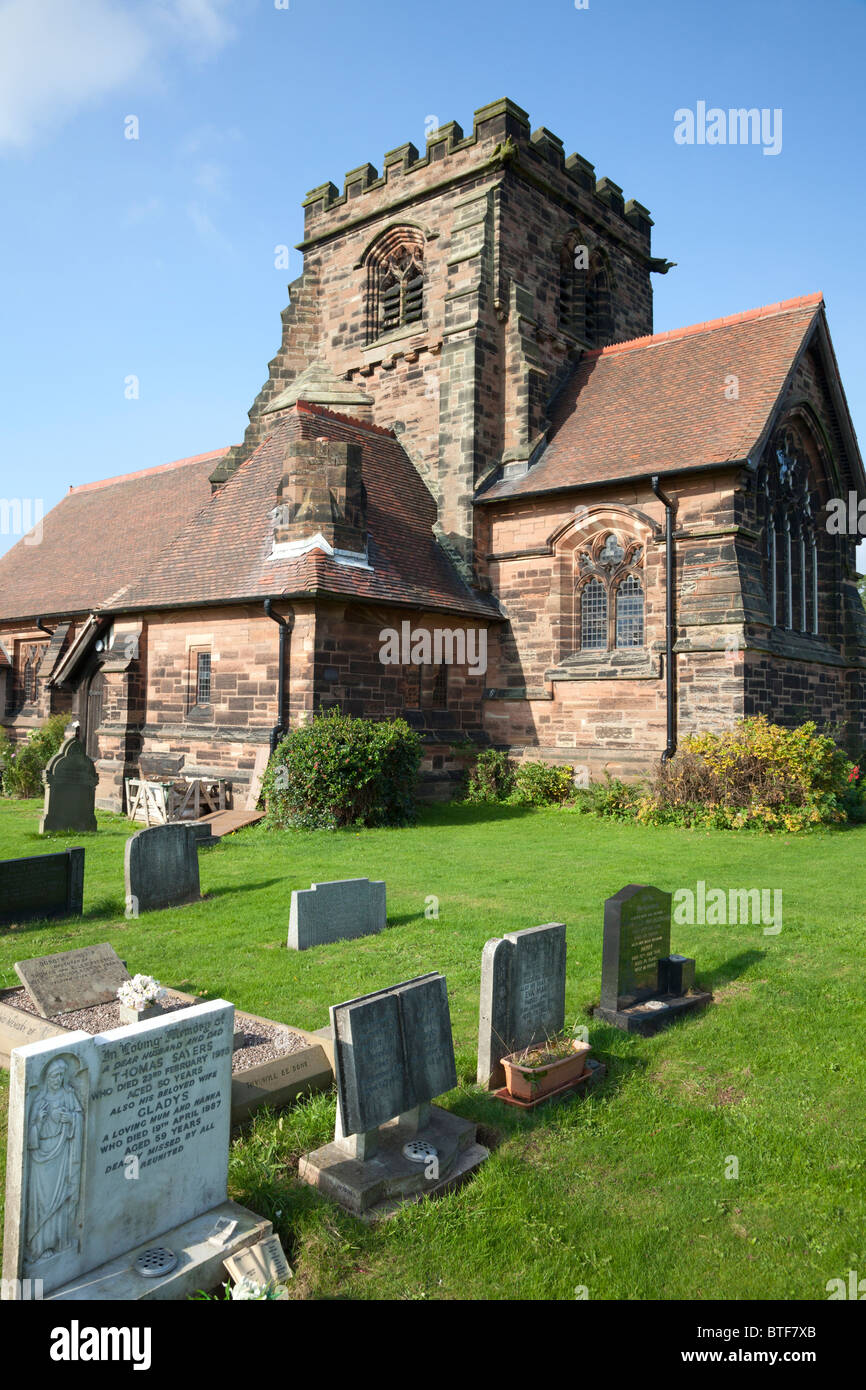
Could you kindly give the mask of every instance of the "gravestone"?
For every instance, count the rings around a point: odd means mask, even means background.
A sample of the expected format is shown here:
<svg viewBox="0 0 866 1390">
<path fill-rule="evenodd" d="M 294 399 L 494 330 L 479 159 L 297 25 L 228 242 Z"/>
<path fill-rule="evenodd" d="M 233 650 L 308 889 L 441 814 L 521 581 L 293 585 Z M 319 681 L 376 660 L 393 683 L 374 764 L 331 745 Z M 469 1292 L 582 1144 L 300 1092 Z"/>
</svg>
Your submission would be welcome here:
<svg viewBox="0 0 866 1390">
<path fill-rule="evenodd" d="M 278 1236 L 274 1233 L 254 1246 L 250 1246 L 239 1254 L 224 1261 L 226 1269 L 236 1283 L 247 1278 L 260 1285 L 282 1285 L 294 1276 L 292 1272 Z"/>
<path fill-rule="evenodd" d="M 462 1182 L 489 1154 L 476 1140 L 476 1125 L 430 1104 L 432 1099 L 457 1085 L 446 981 L 439 973 L 432 973 L 330 1008 L 338 1102 L 334 1142 L 302 1157 L 298 1175 L 365 1220 L 387 1215 L 406 1201 L 441 1192 Z"/>
<path fill-rule="evenodd" d="M 127 840 L 125 851 L 125 883 L 127 908 L 139 913 L 197 901 L 201 898 L 196 835 L 190 824 L 174 823 L 142 829 Z"/>
<path fill-rule="evenodd" d="M 503 1087 L 505 1080 L 501 1060 L 503 1056 L 551 1037 L 563 1029 L 565 1012 L 566 927 L 561 923 L 551 923 L 489 940 L 484 946 L 482 959 L 477 1070 L 477 1083 L 488 1089 Z"/>
<path fill-rule="evenodd" d="M 130 979 L 129 972 L 108 942 L 101 944 L 14 963 L 14 969 L 40 1013 L 45 1018 L 115 1000 L 118 987 Z"/>
<path fill-rule="evenodd" d="M 3 1273 L 3 1298 L 21 1297 L 22 1281 L 40 1280 L 43 1298 L 60 1300 L 178 1298 L 217 1282 L 223 1260 L 270 1233 L 270 1223 L 226 1199 L 234 1006 L 219 999 L 162 1018 L 92 1036 L 81 1031 L 14 1049 L 11 1068 Z"/>
<path fill-rule="evenodd" d="M 31 920 L 82 915 L 85 849 L 73 848 L 58 853 L 0 861 L 0 925 L 20 923 Z"/>
<path fill-rule="evenodd" d="M 74 735 L 65 738 L 59 751 L 51 758 L 43 772 L 44 792 L 44 808 L 39 827 L 40 834 L 53 833 L 83 833 L 96 832 L 95 799 L 98 776 L 94 762 L 88 756 L 80 740 Z"/>
<path fill-rule="evenodd" d="M 289 949 L 301 950 L 335 941 L 379 933 L 386 925 L 386 885 L 384 881 L 371 881 L 365 878 L 357 878 L 315 883 L 307 890 L 292 891 L 287 945 Z"/>
<path fill-rule="evenodd" d="M 601 999 L 594 1015 L 621 1029 L 647 1034 L 654 1033 L 677 1017 L 705 1006 L 712 998 L 712 994 L 694 988 L 694 962 L 670 954 L 671 894 L 647 885 L 629 885 L 605 901 Z"/>
</svg>

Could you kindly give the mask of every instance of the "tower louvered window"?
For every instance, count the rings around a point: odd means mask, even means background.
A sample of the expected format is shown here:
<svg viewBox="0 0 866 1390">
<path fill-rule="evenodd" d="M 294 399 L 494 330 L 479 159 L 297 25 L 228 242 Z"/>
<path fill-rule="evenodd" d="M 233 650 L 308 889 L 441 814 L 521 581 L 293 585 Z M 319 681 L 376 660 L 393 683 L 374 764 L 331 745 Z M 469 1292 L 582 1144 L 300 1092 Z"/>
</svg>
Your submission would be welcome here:
<svg viewBox="0 0 866 1390">
<path fill-rule="evenodd" d="M 363 259 L 367 275 L 366 337 L 369 344 L 384 335 L 399 329 L 423 324 L 425 276 L 425 244 L 422 232 L 413 225 L 394 226 L 382 234 L 368 250 Z"/>
<path fill-rule="evenodd" d="M 383 333 L 421 320 L 423 308 L 423 264 L 420 248 L 401 246 L 380 265 L 379 302 L 379 332 Z"/>
</svg>

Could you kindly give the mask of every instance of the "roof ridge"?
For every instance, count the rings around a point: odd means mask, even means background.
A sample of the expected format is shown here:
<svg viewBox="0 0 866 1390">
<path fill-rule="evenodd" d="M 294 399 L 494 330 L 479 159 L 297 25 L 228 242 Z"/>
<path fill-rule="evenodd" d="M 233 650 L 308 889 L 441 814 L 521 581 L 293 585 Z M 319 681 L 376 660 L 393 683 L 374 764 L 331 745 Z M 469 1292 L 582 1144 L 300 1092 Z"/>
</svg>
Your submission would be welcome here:
<svg viewBox="0 0 866 1390">
<path fill-rule="evenodd" d="M 227 452 L 227 448 L 209 451 L 195 456 L 190 456 L 163 464 L 121 475 L 117 475 L 107 478 L 78 485 L 70 485 L 67 495 L 100 489 L 122 482 L 129 481 L 160 473 L 185 466 L 223 456 Z"/>
<path fill-rule="evenodd" d="M 315 402 L 299 399 L 295 404 L 295 408 L 304 412 L 328 417 L 351 425 L 365 432 L 387 436 L 396 440 L 397 437 L 393 430 L 368 421 L 364 421 L 349 415 L 331 410 Z"/>
<path fill-rule="evenodd" d="M 822 291 L 765 306 L 671 330 L 661 333 L 632 339 L 585 351 L 582 360 L 593 359 L 617 354 L 716 330 L 725 327 L 733 326 L 753 320 L 768 318 L 807 307 L 819 307 L 823 302 Z"/>
</svg>

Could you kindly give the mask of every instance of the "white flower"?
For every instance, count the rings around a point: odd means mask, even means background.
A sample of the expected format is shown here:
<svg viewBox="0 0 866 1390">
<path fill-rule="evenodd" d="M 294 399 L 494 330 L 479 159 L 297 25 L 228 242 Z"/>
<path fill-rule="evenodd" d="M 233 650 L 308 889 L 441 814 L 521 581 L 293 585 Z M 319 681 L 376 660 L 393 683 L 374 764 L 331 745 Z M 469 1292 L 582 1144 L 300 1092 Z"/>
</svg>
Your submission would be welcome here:
<svg viewBox="0 0 866 1390">
<path fill-rule="evenodd" d="M 132 979 L 123 983 L 117 990 L 117 998 L 122 1005 L 139 1011 L 163 997 L 166 991 L 157 980 L 150 976 L 142 974 L 136 974 Z"/>
<path fill-rule="evenodd" d="M 268 1285 L 258 1283 L 248 1276 L 244 1276 L 234 1287 L 231 1292 L 231 1300 L 266 1300 L 268 1296 Z"/>
</svg>

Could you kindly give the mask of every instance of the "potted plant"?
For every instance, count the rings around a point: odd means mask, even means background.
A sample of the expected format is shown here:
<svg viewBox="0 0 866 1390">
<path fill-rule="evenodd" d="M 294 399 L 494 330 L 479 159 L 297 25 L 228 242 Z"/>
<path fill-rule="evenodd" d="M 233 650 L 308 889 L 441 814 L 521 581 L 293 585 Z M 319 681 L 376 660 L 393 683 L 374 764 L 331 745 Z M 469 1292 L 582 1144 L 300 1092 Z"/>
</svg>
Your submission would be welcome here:
<svg viewBox="0 0 866 1390">
<path fill-rule="evenodd" d="M 502 1064 L 506 1078 L 506 1087 L 510 1096 L 523 1101 L 536 1101 L 579 1079 L 585 1073 L 587 1058 L 591 1050 L 591 1045 L 568 1035 L 562 1035 L 530 1046 L 502 1058 Z"/>
<path fill-rule="evenodd" d="M 121 1024 L 133 1024 L 162 1012 L 158 1002 L 165 994 L 165 989 L 152 977 L 137 973 L 133 978 L 123 983 L 117 990 Z"/>
</svg>

